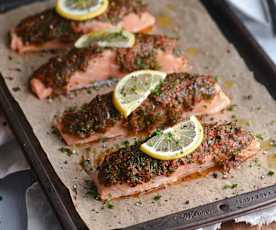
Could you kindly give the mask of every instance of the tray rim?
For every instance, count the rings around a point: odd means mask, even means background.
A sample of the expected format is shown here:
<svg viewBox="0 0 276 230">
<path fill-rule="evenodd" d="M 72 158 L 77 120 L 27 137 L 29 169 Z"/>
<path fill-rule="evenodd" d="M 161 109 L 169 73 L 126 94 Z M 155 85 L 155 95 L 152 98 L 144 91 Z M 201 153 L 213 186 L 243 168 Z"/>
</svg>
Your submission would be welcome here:
<svg viewBox="0 0 276 230">
<path fill-rule="evenodd" d="M 25 156 L 30 164 L 50 203 L 57 215 L 60 222 L 64 229 L 88 229 L 83 221 L 75 209 L 68 190 L 63 184 L 55 172 L 39 142 L 32 130 L 31 126 L 20 107 L 12 96 L 7 87 L 3 77 L 0 73 L 0 105 L 23 151 Z M 267 187 L 251 192 L 243 194 L 204 205 L 176 213 L 167 216 L 128 227 L 125 229 L 161 229 L 155 227 L 162 226 L 162 229 L 192 229 L 205 226 L 219 222 L 223 222 L 232 219 L 236 217 L 269 207 L 276 203 L 276 185 Z M 258 59 L 267 67 L 275 80 L 276 72 L 276 68 L 272 61 L 237 17 L 227 3 L 223 0 L 200 0 L 210 14 L 210 5 L 217 7 L 224 12 L 226 19 L 235 24 L 240 37 L 242 35 L 244 40 L 247 40 L 249 47 L 253 47 Z M 11 0 L 9 3 L 9 9 L 11 9 Z M 213 21 L 217 23 L 212 14 Z M 26 0 L 29 4 L 32 0 Z M 178 218 L 182 218 L 181 222 Z M 25 1 L 20 1 L 21 4 Z"/>
</svg>

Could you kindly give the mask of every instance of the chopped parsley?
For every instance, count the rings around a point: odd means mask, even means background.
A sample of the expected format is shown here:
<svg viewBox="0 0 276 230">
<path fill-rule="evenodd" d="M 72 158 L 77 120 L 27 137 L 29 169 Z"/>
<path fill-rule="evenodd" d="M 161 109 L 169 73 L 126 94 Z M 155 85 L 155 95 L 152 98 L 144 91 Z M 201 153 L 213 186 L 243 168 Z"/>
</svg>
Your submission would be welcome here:
<svg viewBox="0 0 276 230">
<path fill-rule="evenodd" d="M 65 111 L 70 112 L 75 112 L 77 110 L 77 106 L 72 106 L 70 107 Z"/>
<path fill-rule="evenodd" d="M 86 90 L 87 94 L 92 94 L 92 90 L 89 88 L 87 89 Z"/>
<path fill-rule="evenodd" d="M 272 176 L 276 173 L 275 172 L 271 170 L 267 173 L 268 176 Z"/>
<path fill-rule="evenodd" d="M 257 134 L 255 135 L 256 137 L 257 138 L 262 141 L 264 140 L 263 136 L 261 134 Z"/>
<path fill-rule="evenodd" d="M 135 201 L 135 206 L 141 206 L 142 205 L 142 201 L 140 200 L 136 202 Z"/>
<path fill-rule="evenodd" d="M 168 132 L 167 135 L 167 140 L 170 142 L 174 141 L 173 140 L 173 136 L 172 132 Z"/>
<path fill-rule="evenodd" d="M 232 119 L 237 120 L 237 116 L 233 114 L 231 117 Z"/>
<path fill-rule="evenodd" d="M 121 143 L 126 147 L 128 147 L 130 144 L 128 140 L 126 140 Z"/>
<path fill-rule="evenodd" d="M 162 135 L 162 131 L 160 130 L 156 130 L 155 135 L 159 137 Z"/>
<path fill-rule="evenodd" d="M 237 106 L 236 104 L 234 104 L 230 105 L 227 109 L 229 111 L 234 111 Z"/>
<path fill-rule="evenodd" d="M 159 96 L 161 95 L 161 89 L 160 85 L 158 86 L 157 86 L 153 92 L 154 95 Z"/>
<path fill-rule="evenodd" d="M 100 197 L 96 187 L 94 184 L 87 180 L 86 182 L 88 191 L 87 192 L 86 194 L 92 196 L 94 199 L 99 200 L 100 200 Z"/>
<path fill-rule="evenodd" d="M 61 147 L 60 149 L 59 147 L 59 151 L 67 155 L 68 156 L 70 156 L 74 154 L 76 152 L 70 149 L 65 147 Z"/>
<path fill-rule="evenodd" d="M 161 198 L 161 196 L 162 195 L 158 194 L 154 196 L 153 199 L 155 201 L 159 201 Z"/>
<path fill-rule="evenodd" d="M 111 195 L 109 195 L 109 197 L 104 203 L 105 207 L 109 209 L 113 209 L 114 208 L 114 204 L 113 204 Z"/>
<path fill-rule="evenodd" d="M 226 184 L 228 185 L 224 185 L 223 189 L 234 189 L 238 187 L 238 184 Z"/>
<path fill-rule="evenodd" d="M 16 92 L 20 91 L 20 87 L 14 87 L 11 89 L 15 92 Z"/>
</svg>

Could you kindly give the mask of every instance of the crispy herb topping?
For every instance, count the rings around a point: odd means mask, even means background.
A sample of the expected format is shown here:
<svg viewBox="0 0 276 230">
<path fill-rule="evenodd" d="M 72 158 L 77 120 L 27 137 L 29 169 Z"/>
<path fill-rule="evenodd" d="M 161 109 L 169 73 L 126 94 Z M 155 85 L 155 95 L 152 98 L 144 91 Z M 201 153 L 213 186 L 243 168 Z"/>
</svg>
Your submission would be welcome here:
<svg viewBox="0 0 276 230">
<path fill-rule="evenodd" d="M 176 73 L 174 74 L 169 74 L 159 87 L 144 101 L 142 105 L 133 112 L 129 117 L 127 123 L 130 130 L 136 133 L 139 132 L 151 132 L 158 128 L 156 125 L 161 126 L 171 126 L 177 123 L 183 116 L 183 112 L 190 111 L 194 108 L 194 106 L 203 100 L 211 100 L 216 94 L 214 77 L 209 76 L 197 75 L 193 75 L 186 73 Z"/>
<path fill-rule="evenodd" d="M 161 196 L 162 195 L 158 194 L 154 196 L 153 199 L 155 201 L 159 201 L 161 198 Z"/>
<path fill-rule="evenodd" d="M 97 17 L 98 20 L 103 21 L 109 22 L 113 24 L 117 24 L 122 18 L 131 13 L 141 14 L 147 10 L 147 4 L 146 4 L 141 0 L 109 0 L 109 5 L 107 10 L 104 14 Z"/>
<path fill-rule="evenodd" d="M 159 35 L 136 34 L 136 43 L 133 48 L 125 49 L 117 49 L 116 61 L 119 66 L 123 72 L 131 72 L 142 69 L 149 69 L 156 70 L 160 69 L 160 65 L 157 59 L 157 51 L 162 50 L 167 52 L 171 52 L 175 49 L 176 43 L 175 39 L 172 39 L 165 36 Z"/>
<path fill-rule="evenodd" d="M 104 50 L 112 48 L 100 48 L 95 45 L 89 48 L 84 48 L 80 49 L 74 48 L 65 55 L 52 58 L 33 73 L 32 78 L 36 78 L 40 80 L 48 87 L 53 89 L 53 94 L 66 93 L 66 87 L 74 73 L 78 71 L 85 72 L 89 66 L 90 61 L 97 58 L 99 55 L 103 55 Z M 114 52 L 116 52 L 117 64 L 120 65 L 123 71 L 131 72 L 141 68 L 140 64 L 144 63 L 146 68 L 153 69 L 158 69 L 159 64 L 156 59 L 156 49 L 162 49 L 166 50 L 173 49 L 174 45 L 174 40 L 162 36 L 154 35 L 139 35 L 136 39 L 136 44 L 134 48 L 126 49 L 125 48 L 119 49 L 114 49 Z M 155 55 L 149 56 L 145 53 L 149 51 L 150 52 Z M 137 66 L 137 60 L 140 59 L 139 64 Z M 142 49 L 138 48 L 140 47 L 145 47 Z M 146 50 L 144 53 L 142 50 Z"/>
<path fill-rule="evenodd" d="M 72 21 L 65 19 L 58 15 L 54 9 L 48 9 L 40 13 L 29 17 L 28 17 L 20 22 L 17 26 L 15 30 L 16 34 L 22 39 L 23 43 L 27 45 L 30 44 L 41 45 L 46 42 L 56 40 L 66 43 L 70 43 L 76 40 L 80 35 L 73 30 L 74 24 Z"/>
<path fill-rule="evenodd" d="M 112 198 L 110 194 L 108 200 L 107 199 L 104 203 L 105 207 L 109 209 L 113 209 L 115 207 L 112 201 Z"/>
<path fill-rule="evenodd" d="M 71 112 L 71 110 L 65 112 L 62 121 L 63 127 L 63 131 L 70 134 L 77 135 L 82 138 L 86 138 L 93 133 L 98 132 L 105 132 L 108 127 L 113 126 L 116 121 L 120 118 L 120 114 L 117 112 L 112 103 L 112 94 L 111 93 L 101 96 L 97 96 L 88 104 L 83 105 L 80 110 Z"/>
<path fill-rule="evenodd" d="M 43 82 L 47 87 L 51 87 L 54 91 L 54 94 L 62 93 L 66 91 L 66 87 L 70 80 L 72 75 L 77 71 L 85 71 L 87 68 L 92 57 L 95 58 L 103 52 L 103 48 L 95 47 L 79 49 L 75 48 L 65 55 L 61 57 L 55 57 L 50 59 L 49 62 L 42 66 L 37 70 L 33 74 L 32 78 L 37 78 Z"/>
<path fill-rule="evenodd" d="M 101 164 L 98 168 L 98 177 L 100 182 L 106 186 L 109 186 L 120 183 L 126 183 L 131 186 L 135 186 L 144 182 L 148 182 L 153 178 L 157 176 L 170 176 L 175 170 L 181 166 L 185 166 L 191 162 L 201 164 L 209 160 L 210 155 L 214 162 L 227 170 L 238 165 L 243 159 L 241 152 L 250 144 L 254 137 L 248 132 L 239 127 L 233 123 L 229 123 L 227 124 L 221 124 L 205 125 L 204 129 L 205 139 L 199 148 L 192 154 L 180 159 L 168 161 L 157 160 L 145 154 L 139 150 L 140 143 L 138 144 L 120 149 L 107 155 Z"/>
<path fill-rule="evenodd" d="M 62 17 L 56 13 L 55 9 L 51 8 L 22 20 L 17 26 L 15 30 L 16 34 L 22 39 L 23 43 L 27 45 L 30 44 L 41 45 L 46 42 L 54 40 L 58 40 L 65 43 L 70 43 L 75 41 L 80 35 L 76 29 L 80 23 L 78 22 L 71 21 Z M 131 13 L 141 14 L 147 10 L 147 5 L 140 0 L 109 0 L 109 6 L 107 11 L 102 15 L 96 18 L 90 20 L 97 20 L 109 22 L 113 24 L 117 24 L 123 17 Z M 94 1 L 91 1 L 91 4 L 94 4 Z M 72 4 L 71 2 L 68 4 Z"/>
<path fill-rule="evenodd" d="M 234 189 L 238 187 L 238 184 L 228 184 L 224 185 L 223 189 Z"/>
<path fill-rule="evenodd" d="M 62 121 L 64 132 L 76 135 L 81 138 L 85 138 L 94 133 L 95 132 L 104 132 L 109 127 L 114 125 L 116 121 L 122 121 L 123 123 L 131 133 L 148 133 L 150 134 L 161 128 L 174 125 L 182 119 L 183 113 L 192 110 L 195 105 L 203 100 L 208 100 L 213 98 L 215 94 L 215 82 L 213 78 L 209 76 L 202 76 L 180 73 L 178 74 L 171 74 L 167 76 L 165 80 L 144 102 L 141 106 L 137 109 L 126 119 L 122 118 L 112 103 L 112 98 L 111 94 L 99 96 L 93 99 L 90 103 L 79 110 L 75 111 L 69 111 L 65 112 Z"/>
</svg>

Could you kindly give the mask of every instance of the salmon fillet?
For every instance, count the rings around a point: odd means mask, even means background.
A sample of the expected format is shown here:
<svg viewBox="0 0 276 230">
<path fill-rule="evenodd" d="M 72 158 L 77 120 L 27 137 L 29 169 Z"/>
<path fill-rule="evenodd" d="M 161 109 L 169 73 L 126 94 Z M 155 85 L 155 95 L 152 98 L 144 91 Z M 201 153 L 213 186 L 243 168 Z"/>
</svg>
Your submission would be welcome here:
<svg viewBox="0 0 276 230">
<path fill-rule="evenodd" d="M 176 47 L 176 40 L 160 35 L 155 35 L 137 34 L 136 38 L 136 42 L 133 48 L 123 49 L 125 48 L 107 48 L 105 49 L 94 46 L 90 48 L 78 49 L 75 48 L 65 55 L 53 58 L 36 70 L 31 77 L 30 83 L 32 91 L 36 94 L 39 99 L 43 99 L 53 95 L 63 94 L 70 91 L 91 86 L 91 82 L 106 80 L 111 77 L 120 78 L 128 73 L 142 68 L 149 69 L 157 69 L 168 73 L 185 71 L 187 64 L 185 57 L 179 57 L 173 54 Z"/>
<path fill-rule="evenodd" d="M 35 15 L 30 16 L 24 19 L 14 28 L 10 32 L 10 39 L 11 37 L 10 48 L 20 53 L 38 51 L 52 49 L 59 49 L 71 47 L 76 39 L 80 37 L 82 34 L 99 30 L 107 29 L 119 26 L 128 31 L 134 33 L 143 31 L 148 28 L 154 26 L 155 22 L 155 18 L 147 11 L 147 5 L 138 0 L 110 0 L 108 9 L 104 14 L 96 18 L 82 22 L 72 21 L 66 19 L 59 16 L 53 8 L 49 9 Z"/>
<path fill-rule="evenodd" d="M 219 112 L 226 108 L 230 105 L 230 100 L 223 92 L 219 86 L 212 77 L 203 75 L 197 76 L 181 73 L 176 74 L 169 74 L 166 78 L 160 90 L 160 93 L 157 97 L 153 92 L 149 98 L 126 119 L 119 114 L 112 103 L 112 93 L 104 95 L 98 96 L 89 103 L 86 108 L 72 112 L 65 112 L 63 116 L 57 121 L 56 126 L 60 134 L 67 145 L 82 144 L 99 141 L 102 138 L 110 138 L 134 136 L 138 136 L 153 133 L 156 129 L 172 125 L 191 114 L 198 115 L 214 114 Z M 180 80 L 178 84 L 175 84 L 175 88 L 166 88 L 172 86 L 174 81 Z M 146 111 L 152 111 L 149 115 L 145 116 Z M 153 120 L 152 125 L 147 122 Z M 160 114 L 158 118 L 154 120 L 158 114 Z"/>
<path fill-rule="evenodd" d="M 185 181 L 185 177 L 207 171 L 213 168 L 221 168 L 226 172 L 233 168 L 238 166 L 244 161 L 255 155 L 260 149 L 260 145 L 254 137 L 248 132 L 242 129 L 235 124 L 230 123 L 226 124 L 205 125 L 205 131 L 204 129 L 205 138 L 201 146 L 190 155 L 177 160 L 165 161 L 154 159 L 143 153 L 139 150 L 139 145 L 128 147 L 109 153 L 105 156 L 103 160 L 96 165 L 96 171 L 91 168 L 86 171 L 91 177 L 96 186 L 101 199 L 104 200 L 130 196 L 151 191 L 162 188 L 180 181 Z"/>
</svg>

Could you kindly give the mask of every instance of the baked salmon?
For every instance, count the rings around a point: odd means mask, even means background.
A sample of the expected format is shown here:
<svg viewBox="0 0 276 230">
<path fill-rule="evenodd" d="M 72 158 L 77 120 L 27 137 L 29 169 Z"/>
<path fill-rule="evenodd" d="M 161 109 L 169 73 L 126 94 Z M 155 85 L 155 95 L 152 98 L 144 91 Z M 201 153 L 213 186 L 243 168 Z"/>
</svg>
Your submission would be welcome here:
<svg viewBox="0 0 276 230">
<path fill-rule="evenodd" d="M 174 54 L 176 47 L 176 40 L 165 36 L 159 35 L 137 34 L 134 47 L 130 48 L 102 48 L 95 46 L 80 49 L 74 48 L 63 56 L 54 57 L 35 71 L 31 77 L 30 83 L 32 91 L 36 94 L 38 98 L 43 99 L 52 95 L 65 94 L 70 91 L 91 86 L 91 82 L 106 80 L 111 77 L 119 78 L 130 72 L 142 69 L 160 70 L 168 73 L 184 71 L 187 67 L 187 62 L 185 58 Z"/>
<path fill-rule="evenodd" d="M 112 92 L 104 95 L 98 95 L 89 103 L 76 110 L 68 109 L 57 122 L 56 126 L 67 145 L 82 144 L 97 141 L 102 138 L 109 138 L 148 135 L 152 133 L 157 129 L 172 126 L 189 114 L 200 115 L 217 113 L 230 106 L 230 100 L 223 92 L 212 76 L 202 75 L 194 75 L 186 73 L 173 73 L 168 75 L 165 79 L 149 96 L 128 118 L 124 118 L 115 108 L 112 101 Z"/>
<path fill-rule="evenodd" d="M 209 170 L 215 167 L 220 168 L 226 172 L 233 168 L 238 166 L 244 161 L 255 155 L 260 150 L 260 145 L 251 133 L 238 126 L 234 123 L 227 123 L 223 124 L 208 124 L 204 125 L 204 139 L 201 145 L 191 154 L 185 157 L 175 160 L 168 160 L 164 161 L 155 159 L 147 155 L 139 150 L 139 143 L 132 146 L 128 146 L 112 152 L 107 153 L 96 165 L 94 171 L 91 166 L 86 168 L 96 186 L 101 199 L 103 200 L 120 198 L 147 192 L 165 187 L 176 182 L 185 181 L 185 177 Z M 89 159 L 86 163 L 90 164 Z"/>
<path fill-rule="evenodd" d="M 26 18 L 21 21 L 10 33 L 11 40 L 10 44 L 10 48 L 20 53 L 38 51 L 52 49 L 60 49 L 72 46 L 73 44 L 82 34 L 99 30 L 108 29 L 114 27 L 121 27 L 127 31 L 137 33 L 145 30 L 155 25 L 155 18 L 148 12 L 147 5 L 140 0 L 110 0 L 108 10 L 103 14 L 93 19 L 82 22 L 75 21 L 71 21 L 60 16 L 56 12 L 54 8 L 47 9 L 44 11 Z"/>
</svg>

